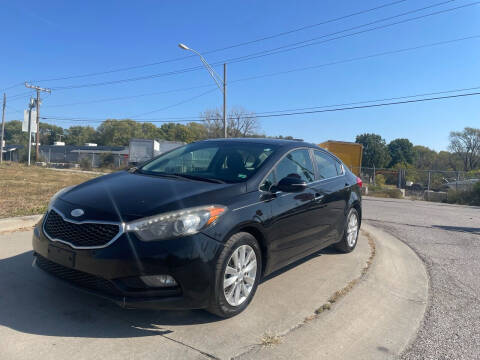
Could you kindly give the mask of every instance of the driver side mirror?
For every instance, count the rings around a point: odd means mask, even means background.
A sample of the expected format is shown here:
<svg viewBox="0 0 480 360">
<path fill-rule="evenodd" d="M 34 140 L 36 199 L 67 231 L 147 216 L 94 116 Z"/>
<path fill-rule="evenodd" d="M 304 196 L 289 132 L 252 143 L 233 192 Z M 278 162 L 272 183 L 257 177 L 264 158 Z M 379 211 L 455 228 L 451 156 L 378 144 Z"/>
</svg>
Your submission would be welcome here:
<svg viewBox="0 0 480 360">
<path fill-rule="evenodd" d="M 278 190 L 289 193 L 295 193 L 304 191 L 307 187 L 307 185 L 306 181 L 296 177 L 286 177 L 282 179 L 281 179 L 277 185 L 276 188 Z"/>
</svg>

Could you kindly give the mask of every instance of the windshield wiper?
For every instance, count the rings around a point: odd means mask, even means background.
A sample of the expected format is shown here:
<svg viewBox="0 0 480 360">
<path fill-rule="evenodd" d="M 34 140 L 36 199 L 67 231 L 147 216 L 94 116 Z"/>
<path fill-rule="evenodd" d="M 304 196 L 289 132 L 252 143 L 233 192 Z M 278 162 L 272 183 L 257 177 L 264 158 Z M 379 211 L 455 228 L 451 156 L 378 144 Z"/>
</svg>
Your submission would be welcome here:
<svg viewBox="0 0 480 360">
<path fill-rule="evenodd" d="M 187 174 L 173 173 L 172 174 L 168 174 L 168 175 L 172 175 L 178 177 L 186 178 L 188 179 L 197 180 L 215 183 L 225 184 L 226 182 L 222 180 L 218 179 L 205 177 Z"/>
</svg>

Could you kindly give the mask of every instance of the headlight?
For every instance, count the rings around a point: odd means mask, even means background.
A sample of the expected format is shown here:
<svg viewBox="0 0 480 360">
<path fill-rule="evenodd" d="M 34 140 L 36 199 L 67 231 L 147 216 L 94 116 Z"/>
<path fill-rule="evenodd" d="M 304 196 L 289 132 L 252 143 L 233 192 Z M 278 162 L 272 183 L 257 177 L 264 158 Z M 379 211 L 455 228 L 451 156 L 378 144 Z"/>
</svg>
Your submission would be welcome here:
<svg viewBox="0 0 480 360">
<path fill-rule="evenodd" d="M 75 186 L 69 186 L 60 190 L 54 194 L 50 200 L 48 207 L 48 209 L 51 209 L 51 207 L 55 201 L 59 196 L 73 188 Z"/>
<path fill-rule="evenodd" d="M 148 241 L 161 240 L 188 235 L 195 234 L 212 224 L 221 216 L 226 212 L 227 208 L 223 206 L 215 205 L 211 205 L 180 210 L 166 213 L 134 221 L 126 224 L 126 231 L 134 232 L 141 240 Z"/>
</svg>

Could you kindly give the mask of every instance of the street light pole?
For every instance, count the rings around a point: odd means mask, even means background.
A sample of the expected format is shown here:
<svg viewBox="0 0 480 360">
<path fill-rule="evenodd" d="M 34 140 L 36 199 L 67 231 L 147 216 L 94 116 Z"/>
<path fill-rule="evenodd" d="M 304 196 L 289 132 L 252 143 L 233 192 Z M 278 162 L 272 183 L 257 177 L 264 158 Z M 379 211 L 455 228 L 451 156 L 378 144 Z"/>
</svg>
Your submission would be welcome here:
<svg viewBox="0 0 480 360">
<path fill-rule="evenodd" d="M 227 79 L 226 70 L 226 63 L 224 63 L 223 66 L 224 71 L 223 86 L 223 116 L 224 134 L 224 138 L 226 138 L 228 137 L 227 132 L 227 107 L 226 103 L 227 99 L 227 88 L 226 83 Z"/>
<path fill-rule="evenodd" d="M 219 89 L 223 94 L 223 115 L 224 137 L 226 138 L 228 137 L 227 132 L 227 109 L 226 105 L 227 99 L 226 76 L 226 63 L 223 64 L 224 72 L 223 81 L 221 78 L 206 60 L 199 52 L 195 50 L 190 48 L 184 44 L 181 43 L 178 45 L 181 49 L 191 51 L 198 55 L 200 59 L 212 78 L 213 78 Z"/>
</svg>

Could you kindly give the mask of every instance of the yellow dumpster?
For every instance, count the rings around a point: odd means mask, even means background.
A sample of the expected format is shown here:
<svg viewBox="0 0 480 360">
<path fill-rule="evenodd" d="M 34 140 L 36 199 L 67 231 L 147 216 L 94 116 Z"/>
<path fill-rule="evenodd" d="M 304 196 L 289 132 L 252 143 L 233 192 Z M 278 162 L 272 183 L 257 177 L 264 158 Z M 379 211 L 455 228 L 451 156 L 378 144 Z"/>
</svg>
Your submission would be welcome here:
<svg viewBox="0 0 480 360">
<path fill-rule="evenodd" d="M 327 150 L 335 155 L 343 161 L 345 165 L 349 167 L 352 172 L 358 176 L 360 172 L 362 160 L 362 154 L 363 148 L 362 144 L 330 140 L 317 145 Z"/>
</svg>

